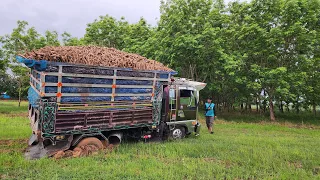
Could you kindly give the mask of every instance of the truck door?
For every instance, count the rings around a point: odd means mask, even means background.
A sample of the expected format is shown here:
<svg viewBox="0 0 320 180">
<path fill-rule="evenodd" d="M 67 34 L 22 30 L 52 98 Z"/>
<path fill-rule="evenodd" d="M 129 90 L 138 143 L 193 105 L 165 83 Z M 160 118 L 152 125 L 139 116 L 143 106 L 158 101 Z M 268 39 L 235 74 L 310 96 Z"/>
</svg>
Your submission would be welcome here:
<svg viewBox="0 0 320 180">
<path fill-rule="evenodd" d="M 197 112 L 196 93 L 193 89 L 182 88 L 180 87 L 178 91 L 178 101 L 177 110 L 178 108 L 177 115 L 177 119 L 178 121 L 187 120 L 196 120 Z"/>
</svg>

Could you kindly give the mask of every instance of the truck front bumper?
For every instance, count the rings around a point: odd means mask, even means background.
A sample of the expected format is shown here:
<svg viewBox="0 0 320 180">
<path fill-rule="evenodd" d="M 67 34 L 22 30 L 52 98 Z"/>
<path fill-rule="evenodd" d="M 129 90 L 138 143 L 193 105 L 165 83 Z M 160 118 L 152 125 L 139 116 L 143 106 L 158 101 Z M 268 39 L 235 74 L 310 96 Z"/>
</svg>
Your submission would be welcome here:
<svg viewBox="0 0 320 180">
<path fill-rule="evenodd" d="M 198 121 L 194 128 L 194 130 L 195 134 L 199 134 L 200 133 L 201 125 Z"/>
</svg>

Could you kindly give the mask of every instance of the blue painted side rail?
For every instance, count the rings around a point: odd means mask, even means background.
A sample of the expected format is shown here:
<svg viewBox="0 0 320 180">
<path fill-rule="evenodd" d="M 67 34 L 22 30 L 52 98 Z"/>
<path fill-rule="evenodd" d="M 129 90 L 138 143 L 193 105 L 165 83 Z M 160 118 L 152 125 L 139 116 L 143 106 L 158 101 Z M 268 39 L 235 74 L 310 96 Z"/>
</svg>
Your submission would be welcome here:
<svg viewBox="0 0 320 180">
<path fill-rule="evenodd" d="M 149 102 L 162 100 L 162 85 L 170 82 L 172 75 L 177 74 L 177 72 L 156 71 L 135 70 L 127 68 L 120 68 L 93 66 L 88 66 L 80 64 L 76 64 L 57 62 L 42 60 L 32 60 L 17 56 L 17 60 L 31 69 L 30 80 L 30 84 L 31 86 L 28 95 L 29 102 L 34 107 L 36 107 L 39 101 L 45 98 L 52 102 L 63 103 L 77 103 L 119 101 L 149 101 Z"/>
</svg>

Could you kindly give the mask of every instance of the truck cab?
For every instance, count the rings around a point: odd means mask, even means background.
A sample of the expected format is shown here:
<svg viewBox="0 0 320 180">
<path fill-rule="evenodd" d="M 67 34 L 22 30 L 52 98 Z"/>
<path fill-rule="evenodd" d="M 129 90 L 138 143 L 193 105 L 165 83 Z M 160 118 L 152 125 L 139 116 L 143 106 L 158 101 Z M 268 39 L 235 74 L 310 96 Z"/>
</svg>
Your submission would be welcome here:
<svg viewBox="0 0 320 180">
<path fill-rule="evenodd" d="M 200 130 L 200 124 L 198 120 L 199 91 L 207 85 L 205 83 L 197 82 L 185 79 L 186 78 L 174 78 L 171 84 L 164 88 L 163 99 L 166 103 L 163 103 L 163 108 L 162 113 L 165 113 L 162 117 L 162 121 L 166 123 L 170 130 L 170 134 L 173 139 L 179 139 L 184 137 L 192 133 L 198 134 Z"/>
</svg>

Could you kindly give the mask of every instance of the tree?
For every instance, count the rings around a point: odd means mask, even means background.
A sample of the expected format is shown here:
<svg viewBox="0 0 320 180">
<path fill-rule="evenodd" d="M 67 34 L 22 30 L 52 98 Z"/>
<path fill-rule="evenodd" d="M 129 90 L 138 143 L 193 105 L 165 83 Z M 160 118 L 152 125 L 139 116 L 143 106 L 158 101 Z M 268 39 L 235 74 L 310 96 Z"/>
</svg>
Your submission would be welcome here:
<svg viewBox="0 0 320 180">
<path fill-rule="evenodd" d="M 19 107 L 20 107 L 21 101 L 21 97 L 25 97 L 27 94 L 27 93 L 29 86 L 29 77 L 28 75 L 29 69 L 26 68 L 20 65 L 13 65 L 9 67 L 12 69 L 12 70 L 14 74 L 17 84 L 17 88 L 18 89 L 14 90 L 18 92 Z"/>
<path fill-rule="evenodd" d="M 248 4 L 236 2 L 232 4 L 230 10 L 233 21 L 229 27 L 234 30 L 234 36 L 232 39 L 235 44 L 235 51 L 246 55 L 241 58 L 244 63 L 243 70 L 243 74 L 248 77 L 246 84 L 257 84 L 256 87 L 261 87 L 267 94 L 269 101 L 270 119 L 275 121 L 274 108 L 274 101 L 282 102 L 284 98 L 290 96 L 291 90 L 296 89 L 295 93 L 297 98 L 304 94 L 296 94 L 303 92 L 300 85 L 305 77 L 305 73 L 303 71 L 303 67 L 307 59 L 311 58 L 312 47 L 313 45 L 314 31 L 310 31 L 305 27 L 305 23 L 303 14 L 308 14 L 307 8 L 302 8 L 308 5 L 308 1 L 285 1 L 271 0 L 269 1 L 255 0 Z M 290 88 L 293 83 L 300 87 Z M 249 73 L 253 76 L 248 76 Z"/>
<path fill-rule="evenodd" d="M 123 37 L 126 33 L 128 29 L 128 22 L 123 18 L 122 17 L 120 21 L 118 21 L 114 18 L 110 16 L 106 15 L 107 16 L 100 16 L 98 21 L 97 19 L 92 23 L 87 24 L 86 33 L 84 36 L 84 41 L 86 44 L 90 44 L 108 47 L 113 47 L 119 49 L 123 49 L 124 47 L 124 39 Z"/>
<path fill-rule="evenodd" d="M 0 92 L 6 92 L 9 96 L 14 97 L 18 97 L 17 91 L 16 91 L 18 82 L 17 84 L 17 82 L 16 79 L 11 76 L 7 74 L 3 71 L 1 72 L 0 70 Z"/>
<path fill-rule="evenodd" d="M 289 111 L 289 104 L 293 104 L 298 113 L 302 108 L 307 109 L 311 106 L 315 115 L 316 108 L 320 103 L 319 71 L 320 67 L 320 0 L 253 0 L 249 2 L 230 2 L 226 8 L 223 0 L 169 0 L 161 2 L 161 17 L 156 27 L 150 26 L 143 17 L 136 23 L 128 23 L 123 17 L 119 20 L 107 15 L 103 16 L 87 25 L 86 32 L 83 38 L 77 38 L 66 32 L 62 34 L 62 42 L 59 41 L 58 33 L 54 31 L 47 31 L 42 37 L 33 27 L 27 28 L 28 22 L 18 21 L 18 27 L 14 29 L 12 33 L 1 38 L 2 47 L 0 49 L 0 71 L 4 71 L 8 66 L 8 62 L 15 62 L 15 55 L 48 45 L 54 46 L 63 45 L 71 46 L 80 45 L 96 45 L 115 48 L 125 51 L 139 54 L 149 58 L 158 60 L 178 71 L 180 76 L 207 83 L 207 87 L 201 92 L 202 96 L 214 96 L 217 107 L 229 110 L 236 105 L 240 105 L 242 111 L 250 109 L 253 102 L 257 105 L 257 111 L 268 110 L 271 121 L 276 119 L 276 109 L 284 113 L 284 105 Z M 21 82 L 20 91 L 23 95 L 24 80 L 19 78 L 26 72 L 16 67 L 12 67 L 16 76 L 15 82 Z"/>
<path fill-rule="evenodd" d="M 2 49 L 0 49 L 0 72 L 5 72 L 7 67 L 7 63 L 9 63 L 3 59 L 4 54 Z M 1 40 L 1 36 L 0 38 Z"/>
<path fill-rule="evenodd" d="M 53 32 L 47 31 L 45 32 L 45 36 L 41 36 L 33 27 L 27 29 L 28 22 L 24 21 L 17 21 L 17 28 L 14 28 L 11 34 L 7 34 L 1 38 L 2 47 L 0 52 L 2 56 L 1 62 L 6 62 L 10 63 L 9 68 L 11 68 L 17 83 L 17 88 L 14 90 L 17 92 L 19 99 L 19 107 L 21 100 L 21 96 L 25 96 L 29 85 L 29 80 L 28 73 L 29 69 L 22 65 L 16 62 L 16 55 L 24 53 L 27 51 L 31 51 L 48 45 L 55 46 L 61 45 L 58 39 L 58 33 L 54 31 Z M 15 92 L 9 92 L 13 94 Z"/>
<path fill-rule="evenodd" d="M 150 25 L 148 25 L 145 19 L 141 18 L 140 18 L 139 22 L 135 24 L 130 24 L 123 28 L 123 29 L 127 28 L 124 30 L 125 34 L 123 34 L 123 50 L 128 52 L 137 53 L 141 55 L 146 55 L 146 57 L 148 53 L 148 49 L 146 46 L 147 43 L 149 38 L 151 38 L 154 32 Z"/>
<path fill-rule="evenodd" d="M 62 37 L 62 44 L 65 46 L 73 46 L 84 45 L 83 39 L 79 39 L 75 37 L 71 37 L 73 36 L 69 33 L 65 32 L 61 35 Z"/>
<path fill-rule="evenodd" d="M 156 58 L 164 63 L 169 65 L 178 70 L 180 75 L 189 78 L 200 81 L 209 80 L 213 80 L 219 72 L 217 64 L 225 60 L 224 51 L 221 45 L 222 41 L 221 31 L 223 22 L 223 18 L 218 8 L 211 1 L 205 0 L 189 0 L 185 1 L 179 0 L 174 0 L 170 1 L 162 1 L 160 10 L 161 12 L 161 17 L 157 28 L 158 48 L 159 50 L 155 52 L 156 54 Z"/>
</svg>

